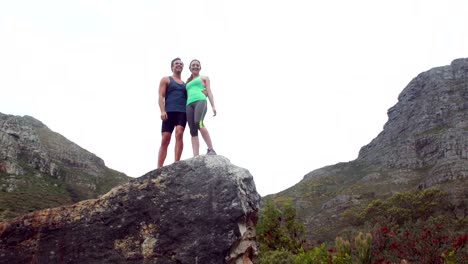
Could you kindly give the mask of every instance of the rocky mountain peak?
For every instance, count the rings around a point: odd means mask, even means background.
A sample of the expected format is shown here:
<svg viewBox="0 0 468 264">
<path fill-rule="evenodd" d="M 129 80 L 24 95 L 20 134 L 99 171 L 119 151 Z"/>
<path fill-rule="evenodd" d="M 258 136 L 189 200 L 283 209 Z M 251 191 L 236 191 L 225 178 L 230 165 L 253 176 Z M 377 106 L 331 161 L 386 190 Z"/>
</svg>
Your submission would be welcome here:
<svg viewBox="0 0 468 264">
<path fill-rule="evenodd" d="M 369 144 L 361 148 L 357 161 L 366 162 L 390 168 L 413 169 L 427 169 L 430 175 L 426 182 L 431 184 L 455 177 L 468 177 L 468 59 L 457 59 L 447 66 L 434 68 L 420 74 L 411 81 L 398 97 L 398 103 L 388 110 L 388 120 L 382 132 Z"/>
<path fill-rule="evenodd" d="M 104 161 L 92 153 L 86 150 L 59 134 L 51 130 L 40 121 L 30 116 L 14 116 L 0 113 L 0 220 L 15 216 L 26 212 L 69 203 L 96 197 L 118 184 L 128 181 L 129 177 L 106 167 Z"/>
<path fill-rule="evenodd" d="M 73 143 L 61 135 L 51 130 L 41 122 L 33 117 L 27 116 L 22 117 L 18 116 L 6 115 L 0 113 L 0 133 L 2 141 L 3 156 L 0 157 L 4 164 L 5 172 L 10 174 L 21 175 L 24 170 L 19 163 L 19 159 L 24 159 L 27 165 L 31 165 L 35 169 L 53 176 L 57 176 L 58 163 L 67 163 L 74 164 L 78 167 L 85 167 L 98 172 L 100 167 L 105 166 L 103 160 L 95 155 Z"/>
<path fill-rule="evenodd" d="M 357 159 L 349 162 L 343 162 L 317 169 L 304 176 L 303 180 L 294 186 L 272 196 L 279 200 L 292 199 L 295 203 L 301 216 L 309 231 L 309 240 L 322 241 L 333 238 L 349 226 L 345 212 L 364 207 L 375 199 L 385 199 L 399 192 L 409 192 L 431 188 L 435 188 L 448 192 L 454 201 L 463 201 L 468 181 L 468 58 L 455 59 L 450 65 L 433 68 L 416 76 L 402 91 L 398 97 L 398 102 L 388 110 L 388 119 L 381 133 L 368 144 L 361 148 Z"/>
</svg>

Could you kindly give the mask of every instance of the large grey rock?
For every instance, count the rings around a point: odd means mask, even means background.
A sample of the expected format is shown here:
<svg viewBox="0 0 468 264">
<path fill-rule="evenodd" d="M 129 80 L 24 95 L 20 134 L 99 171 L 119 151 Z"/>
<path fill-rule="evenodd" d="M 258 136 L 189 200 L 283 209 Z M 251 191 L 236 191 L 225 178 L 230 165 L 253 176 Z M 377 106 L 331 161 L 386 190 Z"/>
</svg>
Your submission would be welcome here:
<svg viewBox="0 0 468 264">
<path fill-rule="evenodd" d="M 255 227 L 260 197 L 255 188 L 253 178 L 247 170 L 231 164 L 228 159 L 221 156 L 199 156 L 188 160 L 181 161 L 151 172 L 126 184 L 120 185 L 98 199 L 88 200 L 69 206 L 38 211 L 0 224 L 0 263 L 156 263 L 160 264 L 173 263 L 201 264 L 240 263 L 251 263 L 250 259 L 256 254 Z"/>
</svg>

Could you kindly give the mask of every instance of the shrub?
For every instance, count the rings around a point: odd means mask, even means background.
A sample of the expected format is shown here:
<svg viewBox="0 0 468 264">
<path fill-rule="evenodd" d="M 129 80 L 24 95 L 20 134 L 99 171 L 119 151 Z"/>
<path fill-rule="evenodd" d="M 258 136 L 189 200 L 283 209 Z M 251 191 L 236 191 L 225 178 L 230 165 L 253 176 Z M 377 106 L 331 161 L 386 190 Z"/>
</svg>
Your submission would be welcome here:
<svg viewBox="0 0 468 264">
<path fill-rule="evenodd" d="M 377 200 L 372 203 L 360 213 L 361 219 L 366 221 L 367 225 L 361 228 L 372 232 L 365 234 L 361 231 L 354 239 L 354 244 L 340 237 L 335 238 L 335 248 L 327 248 L 325 243 L 306 251 L 302 246 L 306 244 L 302 237 L 304 230 L 303 225 L 296 220 L 296 211 L 291 202 L 286 202 L 279 209 L 272 200 L 267 200 L 265 206 L 260 215 L 257 227 L 257 237 L 260 244 L 260 254 L 257 263 L 333 264 L 410 263 L 422 263 L 443 264 L 468 263 L 468 235 L 467 231 L 468 213 L 466 199 L 457 205 L 450 201 L 447 194 L 437 190 L 427 190 L 410 193 L 399 193 L 386 200 Z"/>
<path fill-rule="evenodd" d="M 351 243 L 347 240 L 342 239 L 344 238 L 338 237 L 335 240 L 336 253 L 334 254 L 332 258 L 332 262 L 336 264 L 350 264 L 351 262 Z"/>
<path fill-rule="evenodd" d="M 371 255 L 372 243 L 373 239 L 371 234 L 369 233 L 365 234 L 365 235 L 361 232 L 360 232 L 354 241 L 355 241 L 355 247 L 357 251 L 357 257 L 359 261 L 359 263 L 366 264 L 370 264 L 372 260 L 372 253 Z"/>
<path fill-rule="evenodd" d="M 261 253 L 258 258 L 255 262 L 261 264 L 295 264 L 295 255 L 289 251 L 285 250 L 269 250 L 271 251 L 266 251 Z"/>
<path fill-rule="evenodd" d="M 382 259 L 394 262 L 405 259 L 411 262 L 422 263 L 450 263 L 450 261 L 455 261 L 455 263 L 467 263 L 468 259 L 468 254 L 466 246 L 468 241 L 466 230 L 456 231 L 446 227 L 450 225 L 450 221 L 440 218 L 429 218 L 427 221 L 419 220 L 415 222 L 405 222 L 402 226 L 392 222 L 381 222 L 381 224 L 375 226 L 374 232 L 373 255 L 374 259 Z"/>
<path fill-rule="evenodd" d="M 304 241 L 303 236 L 304 226 L 296 220 L 296 211 L 291 202 L 285 203 L 281 211 L 272 200 L 267 200 L 264 208 L 259 217 L 256 230 L 258 241 L 260 244 L 260 251 L 273 251 L 282 250 L 289 251 L 293 253 L 298 253 L 301 248 Z"/>
<path fill-rule="evenodd" d="M 455 209 L 450 201 L 447 193 L 441 191 L 436 189 L 427 189 L 423 191 L 402 193 L 398 193 L 386 200 L 376 200 L 369 204 L 359 216 L 365 221 L 370 221 L 379 216 L 384 216 L 392 222 L 396 222 L 398 224 L 402 224 L 408 221 L 415 221 L 419 219 L 426 220 L 433 215 L 442 213 L 447 214 Z"/>
<path fill-rule="evenodd" d="M 331 255 L 332 249 L 327 249 L 327 247 L 323 244 L 310 250 L 306 252 L 305 253 L 302 249 L 296 258 L 295 263 L 296 264 L 326 264 L 333 263 L 332 261 L 332 257 Z"/>
</svg>

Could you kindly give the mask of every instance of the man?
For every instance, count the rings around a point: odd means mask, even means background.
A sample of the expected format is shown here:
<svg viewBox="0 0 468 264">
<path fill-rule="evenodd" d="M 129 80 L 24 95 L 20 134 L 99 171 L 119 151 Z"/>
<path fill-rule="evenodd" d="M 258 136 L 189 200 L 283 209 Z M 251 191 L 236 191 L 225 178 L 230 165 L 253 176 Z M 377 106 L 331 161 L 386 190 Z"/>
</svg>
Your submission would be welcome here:
<svg viewBox="0 0 468 264">
<path fill-rule="evenodd" d="M 163 77 L 160 82 L 159 91 L 159 105 L 161 113 L 162 125 L 162 139 L 158 157 L 158 168 L 161 168 L 164 164 L 165 159 L 167 155 L 167 150 L 171 140 L 172 133 L 175 127 L 175 137 L 176 141 L 175 146 L 175 161 L 179 161 L 183 150 L 183 135 L 187 120 L 186 115 L 186 110 L 187 94 L 185 84 L 181 79 L 181 75 L 184 65 L 180 58 L 175 58 L 171 63 L 172 76 Z"/>
</svg>

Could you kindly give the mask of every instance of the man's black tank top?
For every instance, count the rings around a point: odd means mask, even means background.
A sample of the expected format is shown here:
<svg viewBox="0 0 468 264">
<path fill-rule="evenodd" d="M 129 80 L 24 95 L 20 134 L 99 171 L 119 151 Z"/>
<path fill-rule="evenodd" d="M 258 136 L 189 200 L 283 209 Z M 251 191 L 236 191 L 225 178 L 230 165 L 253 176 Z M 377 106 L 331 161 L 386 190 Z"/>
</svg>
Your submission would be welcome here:
<svg viewBox="0 0 468 264">
<path fill-rule="evenodd" d="M 185 83 L 184 84 L 180 84 L 175 81 L 172 77 L 173 76 L 169 76 L 170 79 L 170 83 L 166 89 L 165 106 L 165 111 L 168 112 L 186 112 L 187 93 Z"/>
</svg>

